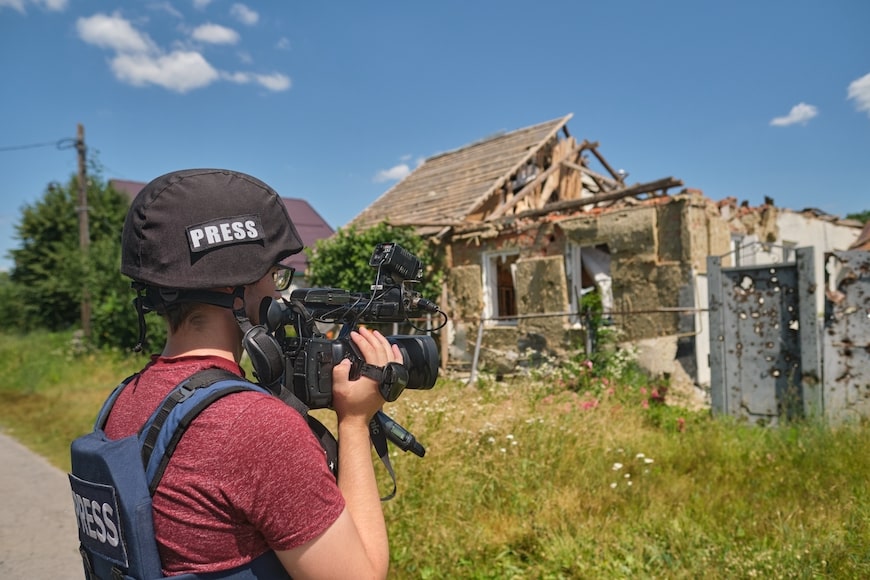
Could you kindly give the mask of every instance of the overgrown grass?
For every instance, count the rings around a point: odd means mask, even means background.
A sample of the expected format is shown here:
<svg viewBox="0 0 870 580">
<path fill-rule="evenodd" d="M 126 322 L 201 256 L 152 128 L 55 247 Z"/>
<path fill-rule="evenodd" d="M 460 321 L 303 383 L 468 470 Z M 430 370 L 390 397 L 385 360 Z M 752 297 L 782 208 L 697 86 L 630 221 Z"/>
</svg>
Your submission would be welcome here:
<svg viewBox="0 0 870 580">
<path fill-rule="evenodd" d="M 666 405 L 663 388 L 628 372 L 620 382 L 579 362 L 575 366 L 503 383 L 484 378 L 473 385 L 445 378 L 431 391 L 408 391 L 386 411 L 415 434 L 428 450 L 424 459 L 392 449 L 391 457 L 398 479 L 398 496 L 384 505 L 391 539 L 392 578 L 870 578 L 870 495 L 868 491 L 870 430 L 862 424 L 833 429 L 818 424 L 796 423 L 773 428 L 758 428 Z M 113 385 L 142 361 L 96 354 L 71 356 L 68 335 L 44 335 L 20 338 L 0 337 L 0 370 L 5 378 L 0 388 L 0 424 L 63 469 L 70 438 L 89 429 L 97 408 Z M 392 485 L 381 467 L 383 493 Z"/>
</svg>

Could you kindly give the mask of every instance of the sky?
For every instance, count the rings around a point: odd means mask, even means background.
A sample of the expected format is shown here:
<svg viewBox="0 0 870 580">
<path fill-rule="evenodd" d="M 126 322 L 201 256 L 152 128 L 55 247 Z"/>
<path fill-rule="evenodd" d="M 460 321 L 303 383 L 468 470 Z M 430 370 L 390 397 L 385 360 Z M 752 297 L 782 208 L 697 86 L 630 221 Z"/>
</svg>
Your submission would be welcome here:
<svg viewBox="0 0 870 580">
<path fill-rule="evenodd" d="M 71 146 L 81 123 L 90 161 L 99 166 L 102 178 L 145 182 L 175 169 L 217 166 L 249 173 L 272 185 L 283 197 L 306 199 L 333 228 L 342 227 L 428 157 L 498 134 L 572 114 L 568 127 L 573 137 L 595 141 L 611 166 L 628 171 L 627 184 L 673 176 L 717 201 L 730 196 L 757 206 L 770 196 L 778 206 L 798 210 L 811 207 L 839 216 L 870 209 L 870 3 L 865 0 L 732 0 L 728 2 L 612 0 L 491 0 L 276 2 L 217 0 L 0 0 L 0 271 L 12 268 L 8 251 L 18 246 L 15 227 L 25 207 L 39 201 L 51 182 L 66 183 L 77 171 L 76 151 Z"/>
</svg>

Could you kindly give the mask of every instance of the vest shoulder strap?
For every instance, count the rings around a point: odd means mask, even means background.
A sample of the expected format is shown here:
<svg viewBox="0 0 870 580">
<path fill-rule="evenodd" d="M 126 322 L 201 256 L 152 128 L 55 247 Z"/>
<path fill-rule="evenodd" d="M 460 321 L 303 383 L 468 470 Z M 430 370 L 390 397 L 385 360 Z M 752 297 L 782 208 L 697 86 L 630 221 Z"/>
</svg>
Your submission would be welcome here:
<svg viewBox="0 0 870 580">
<path fill-rule="evenodd" d="M 250 390 L 264 393 L 271 396 L 269 391 L 230 372 L 222 369 L 212 368 L 196 373 L 173 389 L 142 427 L 139 434 L 142 462 L 145 470 L 150 492 L 153 495 L 178 443 L 193 420 L 206 408 L 218 399 L 233 393 Z"/>
</svg>

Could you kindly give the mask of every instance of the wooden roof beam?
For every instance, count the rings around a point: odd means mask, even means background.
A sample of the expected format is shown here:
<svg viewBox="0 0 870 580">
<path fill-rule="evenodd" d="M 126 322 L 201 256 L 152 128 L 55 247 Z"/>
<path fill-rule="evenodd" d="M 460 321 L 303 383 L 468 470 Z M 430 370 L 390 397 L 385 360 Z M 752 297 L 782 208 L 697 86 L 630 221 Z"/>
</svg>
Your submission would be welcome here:
<svg viewBox="0 0 870 580">
<path fill-rule="evenodd" d="M 681 180 L 669 177 L 651 182 L 636 184 L 617 191 L 594 195 L 589 197 L 558 202 L 548 205 L 540 209 L 525 211 L 513 217 L 520 218 L 531 217 L 570 209 L 574 209 L 589 205 L 631 197 L 653 192 L 662 191 L 657 197 L 666 194 L 668 189 L 675 187 L 680 187 L 684 184 Z"/>
<path fill-rule="evenodd" d="M 615 190 L 620 184 L 620 183 L 608 177 L 594 171 L 589 168 L 564 159 L 561 163 L 565 166 L 576 171 L 589 175 L 598 186 L 600 191 L 603 192 L 606 190 Z"/>
<path fill-rule="evenodd" d="M 613 170 L 606 160 L 597 150 L 597 142 L 594 147 L 591 148 L 592 152 L 603 167 L 605 167 L 609 173 L 613 176 L 614 179 L 620 183 L 624 183 L 625 174 L 619 174 Z"/>
<path fill-rule="evenodd" d="M 498 207 L 486 217 L 486 220 L 498 219 L 515 206 L 538 186 L 544 182 L 550 175 L 560 168 L 563 161 L 591 146 L 589 142 L 585 140 L 566 153 L 561 159 L 554 160 L 548 168 L 536 176 L 536 178 L 527 184 L 509 200 Z"/>
</svg>

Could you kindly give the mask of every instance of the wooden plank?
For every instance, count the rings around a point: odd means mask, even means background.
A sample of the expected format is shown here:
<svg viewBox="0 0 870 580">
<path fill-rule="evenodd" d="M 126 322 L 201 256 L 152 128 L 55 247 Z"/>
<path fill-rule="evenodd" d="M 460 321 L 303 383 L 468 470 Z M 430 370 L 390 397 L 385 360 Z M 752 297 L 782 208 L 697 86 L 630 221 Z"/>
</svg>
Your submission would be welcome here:
<svg viewBox="0 0 870 580">
<path fill-rule="evenodd" d="M 682 180 L 669 177 L 655 181 L 637 184 L 617 191 L 574 200 L 553 203 L 538 210 L 529 211 L 516 215 L 516 218 L 527 217 L 586 206 L 600 203 L 662 190 L 663 192 L 670 188 L 683 186 Z"/>
<path fill-rule="evenodd" d="M 614 171 L 603 156 L 597 151 L 597 146 L 591 148 L 592 152 L 601 164 L 613 177 L 615 179 L 623 184 L 625 175 L 621 175 Z"/>
<path fill-rule="evenodd" d="M 488 219 L 496 219 L 501 217 L 508 211 L 518 204 L 525 196 L 529 194 L 561 166 L 561 159 L 554 159 L 549 168 L 542 172 L 531 182 L 525 186 L 509 201 L 498 208 L 489 215 Z M 582 143 L 572 148 L 565 157 L 572 155 L 587 148 L 589 144 L 585 139 Z"/>
<path fill-rule="evenodd" d="M 610 189 L 614 189 L 618 187 L 620 183 L 587 167 L 565 160 L 560 163 L 565 166 L 588 175 L 598 184 L 601 190 Z"/>
</svg>

